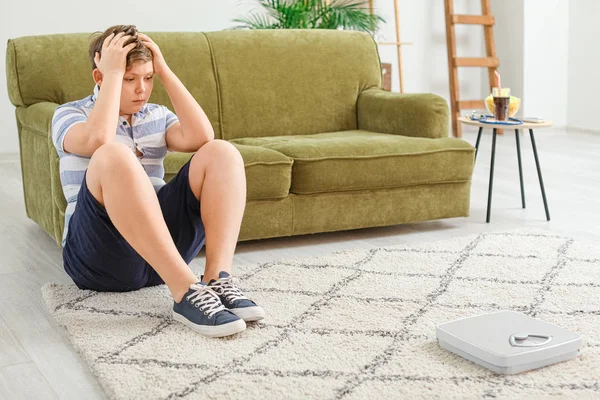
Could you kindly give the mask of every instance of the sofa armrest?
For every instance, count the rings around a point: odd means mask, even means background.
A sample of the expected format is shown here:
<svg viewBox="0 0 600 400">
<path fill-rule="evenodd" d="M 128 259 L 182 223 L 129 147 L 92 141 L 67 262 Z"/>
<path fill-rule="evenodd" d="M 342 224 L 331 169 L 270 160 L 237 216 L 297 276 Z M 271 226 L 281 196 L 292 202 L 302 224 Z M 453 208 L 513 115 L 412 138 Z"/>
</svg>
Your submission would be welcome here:
<svg viewBox="0 0 600 400">
<path fill-rule="evenodd" d="M 16 112 L 17 119 L 21 125 L 30 129 L 43 136 L 51 137 L 52 131 L 52 120 L 55 110 L 60 105 L 50 102 L 40 102 L 27 107 L 17 107 Z"/>
<path fill-rule="evenodd" d="M 379 89 L 368 89 L 360 93 L 357 105 L 357 111 L 358 129 L 381 133 L 395 134 L 414 137 L 437 138 L 447 137 L 449 132 L 449 111 L 447 103 L 442 97 L 432 94 L 404 94 L 389 92 Z"/>
<path fill-rule="evenodd" d="M 47 102 L 40 102 L 27 107 L 18 106 L 16 110 L 17 126 L 18 130 L 24 198 L 27 216 L 37 223 L 52 237 L 60 244 L 62 229 L 64 222 L 64 211 L 66 205 L 59 176 L 59 163 L 58 156 L 51 139 L 51 125 L 53 116 L 58 104 Z"/>
</svg>

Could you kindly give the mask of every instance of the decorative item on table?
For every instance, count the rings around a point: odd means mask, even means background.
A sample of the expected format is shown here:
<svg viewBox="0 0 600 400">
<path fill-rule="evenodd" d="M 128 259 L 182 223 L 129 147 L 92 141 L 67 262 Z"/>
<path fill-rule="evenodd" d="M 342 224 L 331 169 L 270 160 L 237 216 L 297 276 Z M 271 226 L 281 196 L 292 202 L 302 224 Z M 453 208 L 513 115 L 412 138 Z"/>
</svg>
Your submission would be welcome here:
<svg viewBox="0 0 600 400">
<path fill-rule="evenodd" d="M 503 88 L 501 84 L 501 78 L 499 72 L 495 71 L 497 79 L 497 87 L 492 88 L 492 92 L 485 100 L 486 109 L 494 116 L 494 118 L 500 121 L 506 121 L 510 117 L 514 117 L 519 109 L 521 101 L 520 98 L 510 95 L 510 88 Z M 506 106 L 507 113 L 502 112 Z M 496 103 L 499 107 L 497 111 L 496 107 Z M 498 110 L 498 116 L 496 113 Z"/>
<path fill-rule="evenodd" d="M 392 64 L 390 63 L 381 63 L 382 73 L 382 82 L 383 90 L 390 91 L 391 91 L 391 84 L 392 86 L 391 78 Z"/>
<path fill-rule="evenodd" d="M 499 125 L 518 125 L 523 124 L 523 120 L 511 117 L 508 118 L 504 121 L 498 120 L 492 115 L 487 114 L 484 110 L 474 110 L 469 114 L 465 114 L 465 117 L 473 121 L 477 121 L 481 123 Z"/>
</svg>

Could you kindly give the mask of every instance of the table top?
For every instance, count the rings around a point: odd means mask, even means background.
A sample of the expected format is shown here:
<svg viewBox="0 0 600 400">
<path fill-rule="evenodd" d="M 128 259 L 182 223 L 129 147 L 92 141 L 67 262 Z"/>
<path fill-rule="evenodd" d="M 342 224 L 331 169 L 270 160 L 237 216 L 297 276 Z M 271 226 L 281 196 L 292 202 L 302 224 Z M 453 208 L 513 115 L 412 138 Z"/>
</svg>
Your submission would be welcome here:
<svg viewBox="0 0 600 400">
<path fill-rule="evenodd" d="M 515 125 L 504 124 L 484 123 L 476 120 L 472 120 L 467 117 L 461 116 L 457 119 L 462 123 L 469 125 L 481 127 L 485 127 L 503 129 L 532 129 L 549 127 L 553 124 L 551 120 L 546 120 L 540 123 L 532 123 L 524 122 L 521 124 L 513 124 Z"/>
</svg>

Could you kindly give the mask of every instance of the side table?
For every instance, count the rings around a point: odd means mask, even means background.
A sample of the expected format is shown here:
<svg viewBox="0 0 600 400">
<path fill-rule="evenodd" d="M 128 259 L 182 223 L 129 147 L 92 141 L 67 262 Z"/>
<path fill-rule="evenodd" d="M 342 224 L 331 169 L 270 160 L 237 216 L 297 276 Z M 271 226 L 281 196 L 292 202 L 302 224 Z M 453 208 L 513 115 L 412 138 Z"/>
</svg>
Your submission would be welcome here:
<svg viewBox="0 0 600 400">
<path fill-rule="evenodd" d="M 478 150 L 483 129 L 486 128 L 493 128 L 492 149 L 488 195 L 486 223 L 490 223 L 490 219 L 492 195 L 496 143 L 497 129 L 502 129 L 507 130 L 512 128 L 515 129 L 516 144 L 518 161 L 521 192 L 522 207 L 526 208 L 521 157 L 519 131 L 521 129 L 528 129 L 530 136 L 540 184 L 545 210 L 547 221 L 550 221 L 550 216 L 544 187 L 542 175 L 534 134 L 534 129 L 540 128 L 544 128 L 552 126 L 552 121 L 547 121 L 540 123 L 526 123 L 515 125 L 485 123 L 462 116 L 458 119 L 463 124 L 475 126 L 479 127 L 478 136 L 477 136 L 475 157 L 477 157 Z"/>
</svg>

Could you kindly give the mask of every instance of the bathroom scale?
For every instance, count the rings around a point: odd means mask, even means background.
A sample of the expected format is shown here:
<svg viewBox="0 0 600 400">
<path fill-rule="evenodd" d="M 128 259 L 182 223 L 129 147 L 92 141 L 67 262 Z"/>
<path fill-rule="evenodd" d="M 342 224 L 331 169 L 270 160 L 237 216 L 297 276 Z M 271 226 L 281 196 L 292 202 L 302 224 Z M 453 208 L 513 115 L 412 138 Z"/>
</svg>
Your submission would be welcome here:
<svg viewBox="0 0 600 400">
<path fill-rule="evenodd" d="M 514 374 L 546 366 L 575 358 L 578 354 L 582 343 L 582 337 L 578 334 L 555 325 L 517 312 L 504 310 L 460 319 L 437 325 L 436 330 L 436 336 L 441 347 L 495 372 L 499 374 Z"/>
</svg>

